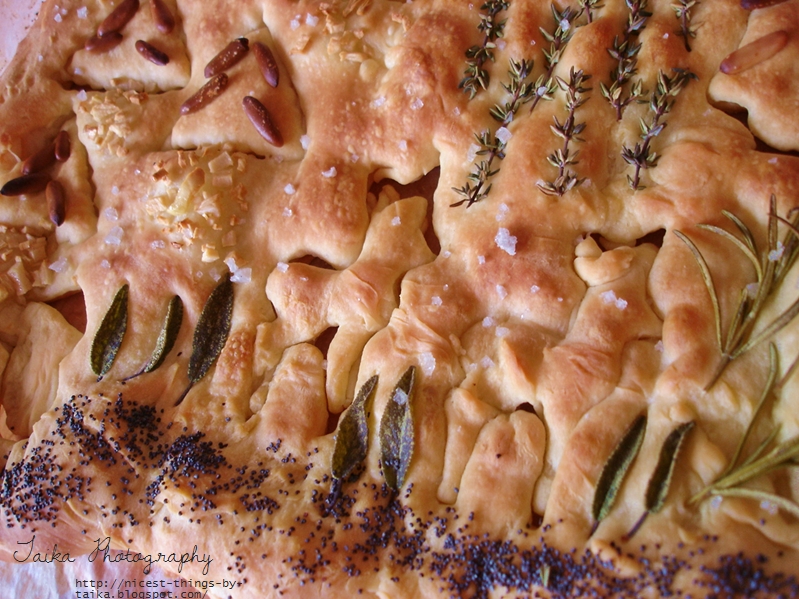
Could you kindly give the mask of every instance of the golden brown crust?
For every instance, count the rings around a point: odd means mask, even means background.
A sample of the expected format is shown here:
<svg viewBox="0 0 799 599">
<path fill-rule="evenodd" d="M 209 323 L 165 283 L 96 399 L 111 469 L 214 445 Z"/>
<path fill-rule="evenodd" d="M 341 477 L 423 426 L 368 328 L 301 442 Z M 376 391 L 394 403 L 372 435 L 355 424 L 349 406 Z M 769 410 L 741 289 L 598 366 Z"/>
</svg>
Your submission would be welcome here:
<svg viewBox="0 0 799 599">
<path fill-rule="evenodd" d="M 109 52 L 88 51 L 84 44 L 119 1 L 44 3 L 38 22 L 1 79 L 0 183 L 20 177 L 24 160 L 66 132 L 72 153 L 43 171 L 65 187 L 65 221 L 55 227 L 42 191 L 0 198 L 0 363 L 8 455 L 0 498 L 0 558 L 12 562 L 19 542 L 89 554 L 103 538 L 127 555 L 181 554 L 195 544 L 213 563 L 161 564 L 167 571 L 197 580 L 235 580 L 235 589 L 210 591 L 214 596 L 500 596 L 504 594 L 660 596 L 673 592 L 735 594 L 742 580 L 757 580 L 759 594 L 797 595 L 799 525 L 790 507 L 799 497 L 796 473 L 768 473 L 745 483 L 747 496 L 700 495 L 726 469 L 766 387 L 772 342 L 777 383 L 758 418 L 744 457 L 776 427 L 772 443 L 795 444 L 799 430 L 792 363 L 798 351 L 795 268 L 790 268 L 737 347 L 789 311 L 782 326 L 726 362 L 720 350 L 738 306 L 790 256 L 797 234 L 789 232 L 799 188 L 798 139 L 793 124 L 796 0 L 748 12 L 735 0 L 695 3 L 685 30 L 672 2 L 649 0 L 641 31 L 629 29 L 631 2 L 559 4 L 530 0 L 475 5 L 443 0 L 325 2 L 164 0 L 177 25 L 167 32 L 144 1 Z M 338 480 L 333 456 L 358 390 L 373 374 L 380 377 L 365 410 L 368 447 L 353 476 Z M 493 4 L 505 29 L 485 64 L 491 83 L 469 96 L 466 51 L 487 36 L 477 26 Z M 414 448 L 401 489 L 391 490 L 383 473 L 397 468 L 382 433 L 397 405 L 411 405 L 411 433 L 397 434 L 397 444 Z M 720 63 L 738 48 L 777 29 L 792 32 L 783 49 L 734 75 L 719 72 Z M 641 443 L 612 487 L 617 499 L 601 509 L 603 481 L 623 461 L 613 452 L 639 415 L 647 416 Z M 640 82 L 639 97 L 613 107 L 614 47 L 626 40 L 634 58 L 621 100 Z M 262 104 L 284 143 L 263 137 L 241 104 L 248 95 Z M 234 40 L 242 57 L 209 85 L 205 66 Z M 267 81 L 251 48 L 258 42 L 271 50 L 279 74 L 277 87 Z M 523 89 L 508 84 L 509 60 L 531 69 Z M 167 307 L 176 295 L 184 308 L 180 326 L 170 333 Z M 410 365 L 416 377 L 409 399 L 393 390 Z M 169 55 L 158 65 L 135 48 L 141 39 Z M 114 297 L 127 284 L 126 321 L 113 316 Z M 566 88 L 579 73 L 590 75 L 575 92 L 571 112 Z M 89 358 L 117 352 L 106 370 Z M 484 159 L 485 194 L 467 197 L 480 180 Z M 733 103 L 748 110 L 747 125 L 731 111 Z M 496 106 L 514 114 L 504 120 L 489 111 Z M 570 114 L 580 129 L 564 135 Z M 552 55 L 552 36 L 566 44 Z M 671 475 L 652 475 L 665 463 Z"/>
</svg>

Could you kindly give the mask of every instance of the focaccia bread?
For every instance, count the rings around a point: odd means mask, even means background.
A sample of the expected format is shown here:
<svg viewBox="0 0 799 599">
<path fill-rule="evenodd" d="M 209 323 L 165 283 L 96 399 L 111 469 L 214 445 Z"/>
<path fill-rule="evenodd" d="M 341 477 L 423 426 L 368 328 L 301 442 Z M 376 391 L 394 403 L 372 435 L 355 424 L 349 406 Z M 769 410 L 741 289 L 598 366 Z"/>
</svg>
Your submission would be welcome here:
<svg viewBox="0 0 799 599">
<path fill-rule="evenodd" d="M 793 367 L 799 354 L 799 215 L 799 76 L 799 1 L 717 0 L 488 0 L 485 4 L 439 0 L 57 0 L 47 0 L 0 83 L 0 353 L 5 465 L 0 496 L 0 558 L 11 563 L 109 555 L 200 581 L 233 581 L 208 590 L 215 597 L 539 597 L 799 596 L 799 381 Z"/>
</svg>

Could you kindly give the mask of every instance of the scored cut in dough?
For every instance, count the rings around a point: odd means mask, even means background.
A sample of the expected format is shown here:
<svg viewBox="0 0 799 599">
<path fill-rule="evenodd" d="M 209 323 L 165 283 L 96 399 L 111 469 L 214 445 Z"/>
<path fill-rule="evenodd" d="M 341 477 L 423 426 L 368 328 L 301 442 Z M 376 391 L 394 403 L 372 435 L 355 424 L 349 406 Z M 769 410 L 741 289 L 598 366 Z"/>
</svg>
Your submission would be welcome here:
<svg viewBox="0 0 799 599">
<path fill-rule="evenodd" d="M 692 2 L 492 0 L 484 5 L 451 1 L 161 0 L 177 23 L 169 34 L 159 30 L 153 1 L 142 1 L 114 49 L 98 53 L 83 46 L 121 0 L 48 0 L 0 82 L 0 226 L 0 363 L 6 461 L 0 498 L 0 559 L 15 565 L 14 552 L 35 535 L 37 548 L 89 555 L 101 541 L 139 559 L 196 551 L 212 560 L 181 565 L 160 559 L 164 571 L 193 580 L 234 580 L 234 589 L 209 589 L 209 596 L 241 598 L 326 596 L 421 597 L 734 595 L 799 596 L 799 481 L 794 463 L 724 487 L 717 484 L 729 466 L 737 473 L 763 442 L 790 452 L 799 441 L 799 409 L 793 364 L 798 352 L 795 210 L 799 205 L 799 133 L 795 130 L 798 0 L 747 10 L 734 0 Z M 50 147 L 61 131 L 70 141 L 70 156 L 41 170 L 64 188 L 65 221 L 54 225 L 52 191 L 18 187 L 27 158 Z M 206 64 L 239 37 L 250 49 L 227 70 L 213 100 L 188 111 L 207 90 Z M 629 80 L 622 83 L 619 114 L 605 96 L 613 96 L 614 47 L 628 53 Z M 780 48 L 752 62 L 752 42 L 782 29 L 790 35 Z M 469 65 L 485 43 L 487 84 L 468 93 Z M 270 49 L 279 84 L 267 83 L 252 45 Z M 741 301 L 758 315 L 735 340 L 735 314 Z M 141 40 L 168 54 L 169 64 L 157 66 L 135 48 Z M 719 67 L 734 52 L 748 67 L 729 75 Z M 380 379 L 362 404 L 353 401 L 373 374 Z M 252 119 L 279 132 L 283 144 L 260 134 Z M 777 272 L 782 277 L 764 303 L 758 293 Z M 727 367 L 719 344 L 734 343 Z M 737 461 L 735 448 L 755 421 Z M 485 195 L 464 196 L 480 181 Z M 352 433 L 358 408 L 365 428 Z M 512 71 L 530 70 L 515 86 Z"/>
</svg>

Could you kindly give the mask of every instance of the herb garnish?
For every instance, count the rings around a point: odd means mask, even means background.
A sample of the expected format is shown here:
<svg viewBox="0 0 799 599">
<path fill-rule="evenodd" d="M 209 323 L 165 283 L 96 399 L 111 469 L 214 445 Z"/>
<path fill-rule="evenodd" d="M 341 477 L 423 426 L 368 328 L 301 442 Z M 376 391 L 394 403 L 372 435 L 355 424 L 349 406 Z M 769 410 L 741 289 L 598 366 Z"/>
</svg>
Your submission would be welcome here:
<svg viewBox="0 0 799 599">
<path fill-rule="evenodd" d="M 676 97 L 684 88 L 690 79 L 697 79 L 696 75 L 687 70 L 679 69 L 674 69 L 674 75 L 670 77 L 662 71 L 659 72 L 657 86 L 651 97 L 649 104 L 651 118 L 648 122 L 642 119 L 640 123 L 643 142 L 637 142 L 633 149 L 625 145 L 622 150 L 622 158 L 629 164 L 635 167 L 634 175 L 627 177 L 630 187 L 634 190 L 644 189 L 640 182 L 641 170 L 655 167 L 660 155 L 650 150 L 650 145 L 653 139 L 661 133 L 667 124 L 663 119 L 672 109 Z"/>
<path fill-rule="evenodd" d="M 547 69 L 532 85 L 526 82 L 533 68 L 533 61 L 510 59 L 509 82 L 502 85 L 512 97 L 503 105 L 496 105 L 490 111 L 493 118 L 501 123 L 496 132 L 485 131 L 475 135 L 479 148 L 475 155 L 485 157 L 474 165 L 472 171 L 467 177 L 467 182 L 462 188 L 453 188 L 463 199 L 450 205 L 455 207 L 465 204 L 468 208 L 473 204 L 486 198 L 492 188 L 488 180 L 499 172 L 499 168 L 492 168 L 495 159 L 504 160 L 504 152 L 511 133 L 506 129 L 524 103 L 531 103 L 531 112 L 541 99 L 551 100 L 558 86 L 553 77 L 553 72 L 561 57 L 566 45 L 573 35 L 575 20 L 583 13 L 567 6 L 561 13 L 553 3 L 551 10 L 556 24 L 553 34 L 540 29 L 545 39 L 550 42 L 550 48 L 544 52 Z"/>
<path fill-rule="evenodd" d="M 394 389 L 381 419 L 379 432 L 382 470 L 388 487 L 398 493 L 404 482 L 412 457 L 414 445 L 414 426 L 413 421 L 412 398 L 416 370 L 414 366 L 410 366 L 402 376 Z"/>
<path fill-rule="evenodd" d="M 150 359 L 140 371 L 124 379 L 124 381 L 130 380 L 143 374 L 151 372 L 158 368 L 162 364 L 166 357 L 173 347 L 176 340 L 182 323 L 183 313 L 183 304 L 180 296 L 175 295 L 170 301 L 162 328 Z"/>
<path fill-rule="evenodd" d="M 497 19 L 498 15 L 509 7 L 509 0 L 489 0 L 481 6 L 482 13 L 478 30 L 484 33 L 484 39 L 481 45 L 475 45 L 466 50 L 467 68 L 464 72 L 464 77 L 458 86 L 473 99 L 480 89 L 485 90 L 489 86 L 490 76 L 488 72 L 483 66 L 487 60 L 494 61 L 494 55 L 493 51 L 496 47 L 495 41 L 503 36 L 503 31 L 506 21 Z"/>
<path fill-rule="evenodd" d="M 575 117 L 576 110 L 588 100 L 583 95 L 592 89 L 584 86 L 591 75 L 585 75 L 583 70 L 576 70 L 572 66 L 568 82 L 557 76 L 557 84 L 566 94 L 566 108 L 568 115 L 562 124 L 555 116 L 555 124 L 550 126 L 554 134 L 563 140 L 563 146 L 546 158 L 554 167 L 558 168 L 558 175 L 554 181 L 539 182 L 537 185 L 541 191 L 549 195 L 556 195 L 561 196 L 583 181 L 569 167 L 576 164 L 579 151 L 571 152 L 570 145 L 571 141 L 585 141 L 579 136 L 586 127 L 586 123 L 577 123 Z"/>
<path fill-rule="evenodd" d="M 603 0 L 579 0 L 579 5 L 581 10 L 585 12 L 587 18 L 587 22 L 589 23 L 593 22 L 593 15 L 592 11 L 601 9 L 605 6 L 599 2 Z"/>
<path fill-rule="evenodd" d="M 680 425 L 671 432 L 663 443 L 655 469 L 649 481 L 645 496 L 645 511 L 627 535 L 625 535 L 625 540 L 629 540 L 637 531 L 643 523 L 648 515 L 659 512 L 665 503 L 673 476 L 675 466 L 687 435 L 696 426 L 693 420 Z"/>
<path fill-rule="evenodd" d="M 533 65 L 532 61 L 523 60 L 518 61 L 511 59 L 509 70 L 509 83 L 503 83 L 503 87 L 511 94 L 511 98 L 503 105 L 495 105 L 490 111 L 493 118 L 501 123 L 500 127 L 494 132 L 487 131 L 475 136 L 480 147 L 476 154 L 484 157 L 467 177 L 468 181 L 462 188 L 453 188 L 463 199 L 452 204 L 452 208 L 466 203 L 467 207 L 487 197 L 492 185 L 487 181 L 499 171 L 498 167 L 492 171 L 492 165 L 495 159 L 504 160 L 506 146 L 511 134 L 507 128 L 521 106 L 531 100 L 535 87 L 526 82 Z"/>
<path fill-rule="evenodd" d="M 642 89 L 642 83 L 640 79 L 631 86 L 627 97 L 623 96 L 625 88 L 637 71 L 637 57 L 642 45 L 636 41 L 637 37 L 644 28 L 647 20 L 652 14 L 646 10 L 647 0 L 625 0 L 629 11 L 626 28 L 622 37 L 614 36 L 613 48 L 607 50 L 618 63 L 611 73 L 611 84 L 608 88 L 604 83 L 600 83 L 600 91 L 615 110 L 617 120 L 621 120 L 623 111 L 629 104 L 645 95 Z"/>
<path fill-rule="evenodd" d="M 710 231 L 733 243 L 753 265 L 757 280 L 741 290 L 738 306 L 728 326 L 727 334 L 723 337 L 719 300 L 708 264 L 695 244 L 681 231 L 674 232 L 690 249 L 699 267 L 713 306 L 717 342 L 721 355 L 721 361 L 705 389 L 711 389 L 729 363 L 753 347 L 780 330 L 799 314 L 799 298 L 795 301 L 777 318 L 754 334 L 754 328 L 768 298 L 775 292 L 794 263 L 799 253 L 799 209 L 794 208 L 788 214 L 790 221 L 776 214 L 776 197 L 771 195 L 767 231 L 767 247 L 760 251 L 750 230 L 738 217 L 727 211 L 721 213 L 737 227 L 741 237 L 716 226 L 700 223 L 699 228 Z M 787 229 L 782 241 L 778 239 L 778 226 L 781 222 Z"/>
<path fill-rule="evenodd" d="M 546 41 L 550 42 L 550 49 L 543 51 L 547 70 L 539 77 L 534 85 L 535 95 L 532 100 L 530 112 L 534 110 L 540 100 L 551 100 L 558 86 L 553 77 L 554 70 L 561 58 L 566 46 L 573 36 L 576 26 L 576 19 L 581 16 L 582 10 L 575 11 L 569 6 L 565 7 L 563 11 L 559 12 L 553 3 L 551 9 L 556 26 L 553 32 L 549 33 L 543 27 L 539 28 Z"/>
<path fill-rule="evenodd" d="M 677 0 L 677 3 L 672 4 L 672 8 L 675 12 L 676 17 L 680 23 L 680 28 L 679 35 L 683 38 L 686 51 L 691 52 L 689 38 L 696 38 L 696 29 L 691 26 L 691 11 L 699 2 L 696 0 Z"/>
<path fill-rule="evenodd" d="M 125 283 L 117 292 L 96 333 L 93 340 L 90 355 L 90 362 L 92 370 L 98 377 L 98 383 L 110 369 L 114 362 L 126 331 L 128 318 L 127 311 L 128 307 L 129 285 Z"/>
<path fill-rule="evenodd" d="M 592 516 L 595 520 L 590 534 L 595 532 L 600 522 L 608 515 L 612 508 L 628 471 L 638 453 L 643 442 L 647 420 L 646 414 L 642 414 L 635 419 L 623 436 L 605 464 L 597 483 L 592 508 Z"/>
<path fill-rule="evenodd" d="M 733 456 L 728 465 L 717 479 L 694 496 L 688 503 L 696 503 L 709 496 L 724 496 L 753 499 L 773 504 L 799 518 L 799 505 L 781 496 L 769 492 L 740 486 L 748 481 L 779 469 L 799 465 L 799 434 L 774 446 L 780 427 L 778 423 L 770 433 L 746 459 L 739 464 L 741 455 L 767 400 L 772 397 L 777 387 L 777 373 L 779 369 L 777 351 L 773 343 L 769 345 L 770 363 L 768 378 L 748 426 L 737 447 Z"/>
<path fill-rule="evenodd" d="M 228 273 L 211 293 L 201 313 L 194 331 L 193 348 L 188 367 L 189 384 L 175 404 L 179 405 L 194 385 L 201 380 L 213 365 L 224 347 L 231 327 L 234 295 L 233 284 Z"/>
<path fill-rule="evenodd" d="M 363 462 L 366 458 L 368 451 L 368 432 L 367 404 L 372 396 L 378 380 L 378 375 L 374 375 L 363 384 L 349 408 L 342 417 L 339 423 L 332 460 L 331 468 L 333 480 L 328 504 L 334 504 L 338 497 L 342 481 L 351 478 L 357 478 L 360 474 Z"/>
</svg>

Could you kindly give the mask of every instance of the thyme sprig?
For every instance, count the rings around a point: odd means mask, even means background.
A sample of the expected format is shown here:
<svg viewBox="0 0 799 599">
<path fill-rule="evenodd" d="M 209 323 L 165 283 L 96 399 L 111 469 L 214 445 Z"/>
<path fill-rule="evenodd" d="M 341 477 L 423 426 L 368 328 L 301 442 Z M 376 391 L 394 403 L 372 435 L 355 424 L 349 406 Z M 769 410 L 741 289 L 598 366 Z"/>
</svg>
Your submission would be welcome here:
<svg viewBox="0 0 799 599">
<path fill-rule="evenodd" d="M 672 6 L 676 17 L 679 21 L 680 25 L 679 35 L 683 38 L 686 51 L 691 52 L 689 38 L 696 38 L 696 28 L 692 27 L 691 20 L 692 16 L 691 11 L 699 2 L 696 0 L 677 0 Z"/>
<path fill-rule="evenodd" d="M 610 87 L 600 82 L 600 90 L 602 94 L 615 110 L 617 120 L 621 120 L 624 109 L 631 103 L 640 99 L 645 95 L 640 78 L 634 84 L 628 85 L 637 71 L 637 60 L 642 44 L 637 41 L 638 36 L 645 27 L 647 20 L 652 14 L 646 10 L 648 0 L 625 0 L 629 13 L 624 33 L 621 37 L 615 35 L 612 49 L 608 49 L 609 54 L 618 62 L 611 72 L 611 82 Z"/>
<path fill-rule="evenodd" d="M 588 24 L 593 22 L 593 11 L 596 11 L 604 7 L 604 4 L 601 4 L 602 0 L 579 0 L 579 5 L 581 9 L 586 15 Z"/>
<path fill-rule="evenodd" d="M 659 155 L 650 149 L 651 141 L 660 134 L 667 125 L 663 118 L 672 110 L 676 96 L 680 93 L 691 79 L 696 79 L 695 75 L 687 70 L 675 69 L 672 77 L 660 70 L 657 85 L 649 101 L 649 107 L 651 115 L 650 121 L 640 120 L 642 142 L 637 142 L 633 148 L 624 145 L 621 155 L 626 162 L 634 167 L 634 175 L 627 177 L 630 187 L 634 190 L 644 189 L 641 183 L 641 171 L 656 166 Z"/>
<path fill-rule="evenodd" d="M 735 225 L 740 235 L 735 235 L 720 227 L 704 224 L 697 225 L 702 229 L 710 231 L 733 243 L 753 265 L 756 275 L 756 281 L 741 290 L 737 309 L 731 319 L 725 337 L 722 330 L 722 321 L 718 296 L 708 264 L 695 244 L 683 232 L 675 231 L 679 238 L 687 244 L 699 266 L 713 306 L 717 342 L 721 355 L 721 360 L 705 389 L 710 389 L 730 362 L 779 331 L 799 314 L 799 299 L 795 300 L 790 306 L 769 324 L 755 331 L 755 327 L 767 301 L 779 287 L 799 255 L 799 209 L 793 208 L 785 219 L 776 214 L 776 197 L 771 195 L 767 229 L 767 247 L 761 251 L 758 247 L 751 231 L 738 217 L 724 210 L 722 214 Z M 778 236 L 778 224 L 783 224 L 786 231 L 781 241 Z"/>
<path fill-rule="evenodd" d="M 580 135 L 586 127 L 586 123 L 578 123 L 576 119 L 576 112 L 587 100 L 585 94 L 592 89 L 584 86 L 591 76 L 586 74 L 581 70 L 576 70 L 572 66 L 568 82 L 561 77 L 556 78 L 557 85 L 566 93 L 566 104 L 567 116 L 562 124 L 555 115 L 554 124 L 550 126 L 554 134 L 563 140 L 563 146 L 547 157 L 548 162 L 558 169 L 558 176 L 552 181 L 543 181 L 536 184 L 540 190 L 549 195 L 562 196 L 583 181 L 570 167 L 578 163 L 577 157 L 580 150 L 572 151 L 570 145 L 574 142 L 584 141 Z"/>
<path fill-rule="evenodd" d="M 710 496 L 733 497 L 757 500 L 761 502 L 768 502 L 799 518 L 799 504 L 774 493 L 745 487 L 744 484 L 763 475 L 783 468 L 799 466 L 799 434 L 784 441 L 774 444 L 779 431 L 777 424 L 766 437 L 745 460 L 741 461 L 741 456 L 754 427 L 768 400 L 772 398 L 777 387 L 778 357 L 774 344 L 770 344 L 770 365 L 767 381 L 745 433 L 740 440 L 733 456 L 726 468 L 716 480 L 690 499 L 689 503 L 696 503 Z"/>
<path fill-rule="evenodd" d="M 509 0 L 489 0 L 481 6 L 481 18 L 477 29 L 485 34 L 482 44 L 473 46 L 466 50 L 467 66 L 459 86 L 472 100 L 479 91 L 487 89 L 490 81 L 490 75 L 484 66 L 487 61 L 494 61 L 494 51 L 496 47 L 496 40 L 502 37 L 506 20 L 499 20 L 498 15 L 509 7 Z"/>
<path fill-rule="evenodd" d="M 535 87 L 527 81 L 533 66 L 533 61 L 511 59 L 508 72 L 509 82 L 502 85 L 511 96 L 504 104 L 496 104 L 490 111 L 493 118 L 501 124 L 494 132 L 486 131 L 475 135 L 479 148 L 475 155 L 484 157 L 473 168 L 467 178 L 467 182 L 462 188 L 453 188 L 463 199 L 450 205 L 455 207 L 465 204 L 469 206 L 487 197 L 491 187 L 489 179 L 499 172 L 499 168 L 493 166 L 495 160 L 505 159 L 505 150 L 510 137 L 510 132 L 507 128 L 520 108 L 533 98 Z"/>
<path fill-rule="evenodd" d="M 553 76 L 554 70 L 561 59 L 566 46 L 573 36 L 576 25 L 576 21 L 582 14 L 582 9 L 575 10 L 568 6 L 562 11 L 558 11 L 554 3 L 551 8 L 556 27 L 551 33 L 543 28 L 539 28 L 546 41 L 550 43 L 549 49 L 543 51 L 546 66 L 546 70 L 536 81 L 534 85 L 535 93 L 531 103 L 530 112 L 534 110 L 540 100 L 552 100 L 557 89 L 557 84 Z"/>
</svg>

